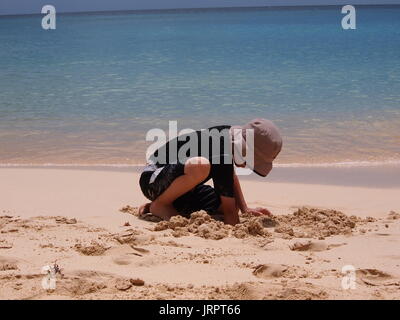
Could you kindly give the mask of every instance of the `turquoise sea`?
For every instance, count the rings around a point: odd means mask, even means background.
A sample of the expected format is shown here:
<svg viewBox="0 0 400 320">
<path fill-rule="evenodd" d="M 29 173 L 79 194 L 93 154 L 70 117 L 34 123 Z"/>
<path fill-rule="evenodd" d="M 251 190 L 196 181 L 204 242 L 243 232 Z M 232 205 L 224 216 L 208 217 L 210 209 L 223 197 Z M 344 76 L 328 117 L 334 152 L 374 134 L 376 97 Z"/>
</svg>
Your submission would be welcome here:
<svg viewBox="0 0 400 320">
<path fill-rule="evenodd" d="M 190 128 L 199 129 L 218 124 L 240 124 L 256 117 L 270 118 L 279 126 L 284 137 L 284 146 L 277 162 L 282 165 L 351 163 L 355 164 L 400 162 L 400 6 L 380 6 L 376 7 L 357 7 L 357 30 L 343 30 L 341 26 L 341 7 L 318 7 L 190 10 L 77 14 L 57 14 L 57 30 L 44 31 L 41 27 L 42 15 L 0 16 L 0 164 L 136 164 L 145 162 L 146 132 L 153 128 L 168 128 L 168 121 L 178 121 L 178 129 Z"/>
</svg>

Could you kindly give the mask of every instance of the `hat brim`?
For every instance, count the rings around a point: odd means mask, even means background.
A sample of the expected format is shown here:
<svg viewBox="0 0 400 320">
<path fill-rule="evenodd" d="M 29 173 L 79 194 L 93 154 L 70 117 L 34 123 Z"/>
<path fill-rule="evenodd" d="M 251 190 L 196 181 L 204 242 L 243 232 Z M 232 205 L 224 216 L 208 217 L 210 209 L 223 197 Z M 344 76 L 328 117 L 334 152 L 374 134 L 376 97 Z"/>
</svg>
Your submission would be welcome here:
<svg viewBox="0 0 400 320">
<path fill-rule="evenodd" d="M 234 125 L 230 127 L 231 136 L 232 134 L 233 136 L 233 132 L 236 130 L 241 130 L 242 133 L 243 131 L 243 130 L 242 126 L 236 125 Z"/>
<path fill-rule="evenodd" d="M 266 177 L 272 169 L 273 165 L 272 166 L 272 162 L 259 161 L 255 160 L 254 167 L 252 170 L 258 175 L 264 177 Z M 243 135 L 243 127 L 241 126 L 235 125 L 230 127 L 231 131 L 232 135 L 233 135 L 234 130 L 241 130 Z M 246 151 L 246 143 L 242 143 L 242 154 L 244 153 L 245 155 Z M 238 155 L 239 156 L 241 156 L 240 151 Z M 245 161 L 245 160 L 242 156 L 242 160 Z"/>
<path fill-rule="evenodd" d="M 253 171 L 258 175 L 264 177 L 266 177 L 272 169 L 273 166 L 271 161 L 270 163 L 267 162 L 263 162 L 261 163 L 255 164 L 254 167 Z"/>
</svg>

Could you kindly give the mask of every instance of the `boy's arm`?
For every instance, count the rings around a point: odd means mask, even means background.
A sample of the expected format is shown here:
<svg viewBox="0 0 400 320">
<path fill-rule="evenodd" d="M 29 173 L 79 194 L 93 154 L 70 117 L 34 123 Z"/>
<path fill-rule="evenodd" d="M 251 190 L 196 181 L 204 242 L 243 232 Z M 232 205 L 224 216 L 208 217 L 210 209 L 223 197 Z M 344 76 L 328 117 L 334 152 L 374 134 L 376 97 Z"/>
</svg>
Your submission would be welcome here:
<svg viewBox="0 0 400 320">
<path fill-rule="evenodd" d="M 234 171 L 233 174 L 233 185 L 234 197 L 221 196 L 221 205 L 220 210 L 224 216 L 224 223 L 234 225 L 240 222 L 238 212 L 240 208 L 242 213 L 249 213 L 256 216 L 265 215 L 272 215 L 267 209 L 263 208 L 249 208 L 247 205 L 242 192 L 239 180 Z"/>
<path fill-rule="evenodd" d="M 215 190 L 220 194 L 221 204 L 218 210 L 220 212 L 224 215 L 224 223 L 234 225 L 239 223 L 238 207 L 234 195 L 234 182 L 233 175 L 234 169 L 233 164 L 225 164 L 221 163 L 213 166 L 211 170 L 213 175 L 213 182 Z"/>
<path fill-rule="evenodd" d="M 250 208 L 248 207 L 243 195 L 239 180 L 235 172 L 233 174 L 234 179 L 233 183 L 234 187 L 234 193 L 235 199 L 237 206 L 241 211 L 243 213 L 249 213 L 253 215 L 259 216 L 262 215 L 272 215 L 270 211 L 265 208 L 259 208 L 261 207 L 254 208 Z"/>
<path fill-rule="evenodd" d="M 235 172 L 233 172 L 233 176 L 234 194 L 235 199 L 238 207 L 241 211 L 243 213 L 247 212 L 248 208 L 242 192 L 239 180 Z"/>
<path fill-rule="evenodd" d="M 221 196 L 221 204 L 220 211 L 223 213 L 224 217 L 224 221 L 226 224 L 235 225 L 240 222 L 239 220 L 238 209 L 236 205 L 236 201 L 234 197 L 231 197 Z"/>
</svg>

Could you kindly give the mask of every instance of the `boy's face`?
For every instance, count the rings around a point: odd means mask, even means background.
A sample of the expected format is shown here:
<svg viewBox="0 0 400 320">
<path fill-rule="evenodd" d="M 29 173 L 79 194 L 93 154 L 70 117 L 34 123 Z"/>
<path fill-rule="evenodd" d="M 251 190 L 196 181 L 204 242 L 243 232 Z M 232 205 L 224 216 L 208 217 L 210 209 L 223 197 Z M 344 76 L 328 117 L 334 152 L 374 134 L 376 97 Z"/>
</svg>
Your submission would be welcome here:
<svg viewBox="0 0 400 320">
<path fill-rule="evenodd" d="M 246 162 L 241 163 L 243 164 L 238 164 L 235 160 L 235 156 L 234 158 L 234 162 L 237 167 L 241 168 L 245 168 L 246 166 Z M 274 161 L 280 152 L 282 150 L 279 150 L 277 154 L 273 157 L 272 161 Z"/>
</svg>

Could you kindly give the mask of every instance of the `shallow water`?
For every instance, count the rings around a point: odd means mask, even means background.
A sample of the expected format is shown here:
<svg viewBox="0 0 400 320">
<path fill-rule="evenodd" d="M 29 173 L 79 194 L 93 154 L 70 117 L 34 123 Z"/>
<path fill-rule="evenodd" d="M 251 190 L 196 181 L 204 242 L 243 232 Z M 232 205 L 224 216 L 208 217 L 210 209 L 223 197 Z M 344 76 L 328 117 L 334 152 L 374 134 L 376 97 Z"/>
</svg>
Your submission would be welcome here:
<svg viewBox="0 0 400 320">
<path fill-rule="evenodd" d="M 130 164 L 143 163 L 146 146 L 145 135 L 148 130 L 157 127 L 167 129 L 169 120 L 178 120 L 178 128 L 202 128 L 218 124 L 239 124 L 256 117 L 270 118 L 279 126 L 284 137 L 284 146 L 277 163 L 291 165 L 297 163 L 375 162 L 400 161 L 400 7 L 359 7 L 357 11 L 357 30 L 342 31 L 340 7 L 323 8 L 220 10 L 137 13 L 74 14 L 58 15 L 56 31 L 41 30 L 41 16 L 0 17 L 0 163 L 27 164 Z"/>
</svg>

